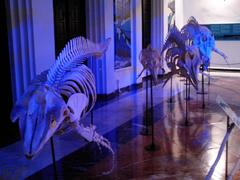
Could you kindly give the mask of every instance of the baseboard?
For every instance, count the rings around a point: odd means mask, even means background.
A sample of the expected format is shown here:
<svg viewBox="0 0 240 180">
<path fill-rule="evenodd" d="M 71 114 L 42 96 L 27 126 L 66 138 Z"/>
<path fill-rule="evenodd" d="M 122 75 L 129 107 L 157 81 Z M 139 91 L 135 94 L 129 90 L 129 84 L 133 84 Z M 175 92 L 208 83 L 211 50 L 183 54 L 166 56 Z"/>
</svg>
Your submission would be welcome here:
<svg viewBox="0 0 240 180">
<path fill-rule="evenodd" d="M 213 67 L 209 67 L 209 70 L 212 71 L 219 71 L 232 72 L 240 72 L 240 68 L 225 68 Z"/>
<path fill-rule="evenodd" d="M 142 78 L 142 82 L 134 84 L 124 87 L 109 94 L 98 94 L 97 96 L 98 100 L 103 101 L 105 101 L 113 99 L 117 97 L 123 93 L 133 91 L 135 91 L 143 87 L 143 82 L 147 80 L 150 80 L 151 79 L 151 75 L 147 75 L 149 76 L 146 76 Z M 164 77 L 162 76 L 164 75 L 160 74 L 158 75 L 158 79 L 160 79 Z M 161 82 L 156 83 L 158 84 Z"/>
<path fill-rule="evenodd" d="M 119 90 L 115 90 L 115 91 L 109 94 L 99 94 L 97 95 L 97 99 L 101 101 L 107 101 L 113 99 L 117 97 L 123 93 L 132 91 L 137 90 L 141 88 L 142 88 L 142 82 L 140 83 L 134 84 L 124 87 Z"/>
</svg>

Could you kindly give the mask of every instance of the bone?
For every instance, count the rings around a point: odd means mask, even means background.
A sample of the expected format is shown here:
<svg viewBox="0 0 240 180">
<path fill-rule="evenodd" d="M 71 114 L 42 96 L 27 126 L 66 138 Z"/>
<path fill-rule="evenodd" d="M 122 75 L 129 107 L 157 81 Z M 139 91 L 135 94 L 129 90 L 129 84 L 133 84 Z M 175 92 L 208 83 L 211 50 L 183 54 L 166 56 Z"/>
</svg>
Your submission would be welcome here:
<svg viewBox="0 0 240 180">
<path fill-rule="evenodd" d="M 98 144 L 99 148 L 101 147 L 99 145 L 103 146 L 108 149 L 111 153 L 113 158 L 112 159 L 112 165 L 111 169 L 102 173 L 104 175 L 110 174 L 113 170 L 114 168 L 115 154 L 112 148 L 111 147 L 111 143 L 105 138 L 101 135 L 96 132 L 96 126 L 85 127 L 81 124 L 76 124 L 76 131 L 83 137 L 88 141 L 90 142 L 94 142 Z"/>
<path fill-rule="evenodd" d="M 198 79 L 199 67 L 202 61 L 200 58 L 199 49 L 192 45 L 186 45 L 185 40 L 183 36 L 179 30 L 174 26 L 173 27 L 169 32 L 165 41 L 164 46 L 163 44 L 162 55 L 166 51 L 164 58 L 167 64 L 170 69 L 171 73 L 168 73 L 167 76 L 168 77 L 164 84 L 165 85 L 170 78 L 174 75 L 177 74 L 189 79 L 191 83 L 196 90 L 198 89 Z"/>
<path fill-rule="evenodd" d="M 163 66 L 161 61 L 161 57 L 158 51 L 158 50 L 153 48 L 149 45 L 147 48 L 142 50 L 139 55 L 139 59 L 143 67 L 142 71 L 141 72 L 138 76 L 138 79 L 144 71 L 145 70 L 150 72 L 154 82 L 156 84 L 157 82 L 159 70 L 163 68 L 162 66 Z"/>
<path fill-rule="evenodd" d="M 87 106 L 89 102 L 88 98 L 87 97 L 87 96 L 82 93 L 78 93 L 71 95 L 71 96 L 68 101 L 67 106 L 72 109 L 73 112 L 71 112 L 71 120 L 74 121 L 79 122 L 81 117 L 81 113 L 82 114 L 84 110 Z"/>
<path fill-rule="evenodd" d="M 53 65 L 49 70 L 44 72 L 35 78 L 22 97 L 17 102 L 13 108 L 11 114 L 11 118 L 13 122 L 19 121 L 19 127 L 23 138 L 24 150 L 25 154 L 29 157 L 33 157 L 37 155 L 48 141 L 55 133 L 59 132 L 59 134 L 75 129 L 86 139 L 91 142 L 93 141 L 109 149 L 114 156 L 114 153 L 111 147 L 111 143 L 105 138 L 100 135 L 95 131 L 96 127 L 95 126 L 87 127 L 80 125 L 82 120 L 92 109 L 96 101 L 96 85 L 94 76 L 91 70 L 82 63 L 86 58 L 102 56 L 106 51 L 111 40 L 109 39 L 102 43 L 94 43 L 89 40 L 82 37 L 78 37 L 71 40 L 62 51 Z"/>
<path fill-rule="evenodd" d="M 222 51 L 218 50 L 215 46 L 215 39 L 213 34 L 207 27 L 199 25 L 199 24 L 195 18 L 194 17 L 190 17 L 187 24 L 183 26 L 183 27 L 181 30 L 182 35 L 186 42 L 191 42 L 194 46 L 198 48 L 200 53 L 203 58 L 204 69 L 207 70 L 210 63 L 211 57 L 211 52 L 213 51 L 223 57 L 227 64 L 228 64 L 227 57 Z"/>
</svg>

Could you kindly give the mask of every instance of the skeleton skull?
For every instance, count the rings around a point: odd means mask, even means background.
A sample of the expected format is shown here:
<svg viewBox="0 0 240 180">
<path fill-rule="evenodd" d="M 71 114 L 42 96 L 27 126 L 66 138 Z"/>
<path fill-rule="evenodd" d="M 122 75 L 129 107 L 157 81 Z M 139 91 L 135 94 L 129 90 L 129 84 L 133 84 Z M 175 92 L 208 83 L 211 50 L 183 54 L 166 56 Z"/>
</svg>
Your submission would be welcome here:
<svg viewBox="0 0 240 180">
<path fill-rule="evenodd" d="M 145 49 L 143 49 L 140 53 L 140 54 L 139 58 L 141 63 L 143 67 L 143 69 L 141 73 L 140 73 L 138 77 L 140 77 L 140 76 L 144 70 L 146 70 L 150 72 L 152 77 L 155 84 L 157 83 L 158 75 L 160 69 L 164 69 L 162 67 L 160 54 L 159 53 L 156 49 L 152 48 L 150 45 Z"/>
<path fill-rule="evenodd" d="M 24 151 L 27 158 L 31 158 L 41 150 L 43 146 L 56 131 L 60 125 L 68 115 L 69 111 L 62 97 L 49 87 L 45 85 L 39 85 L 38 87 L 34 86 L 30 86 L 27 92 L 25 93 L 24 98 L 17 102 L 11 113 L 11 118 L 14 122 L 19 120 L 20 131 L 23 141 Z"/>
</svg>

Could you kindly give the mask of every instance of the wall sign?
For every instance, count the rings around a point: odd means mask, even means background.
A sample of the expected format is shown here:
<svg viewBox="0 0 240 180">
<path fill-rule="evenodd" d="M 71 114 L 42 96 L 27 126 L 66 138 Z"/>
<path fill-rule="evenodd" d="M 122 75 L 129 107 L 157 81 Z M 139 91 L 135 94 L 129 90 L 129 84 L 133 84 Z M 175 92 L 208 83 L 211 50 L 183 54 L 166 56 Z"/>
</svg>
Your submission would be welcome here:
<svg viewBox="0 0 240 180">
<path fill-rule="evenodd" d="M 216 40 L 240 40 L 240 23 L 237 23 L 233 24 L 211 24 L 203 25 L 209 28 L 213 33 L 215 37 Z"/>
<path fill-rule="evenodd" d="M 125 68 L 131 66 L 131 0 L 114 0 L 114 31 L 115 51 L 115 57 L 114 66 L 115 70 Z"/>
</svg>

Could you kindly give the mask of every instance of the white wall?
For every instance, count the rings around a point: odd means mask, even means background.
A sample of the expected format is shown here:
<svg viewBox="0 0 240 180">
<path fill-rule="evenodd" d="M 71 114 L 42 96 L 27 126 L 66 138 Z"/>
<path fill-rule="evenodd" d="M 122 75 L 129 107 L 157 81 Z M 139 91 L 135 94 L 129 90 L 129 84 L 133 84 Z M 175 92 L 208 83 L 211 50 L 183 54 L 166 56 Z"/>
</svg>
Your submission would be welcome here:
<svg viewBox="0 0 240 180">
<path fill-rule="evenodd" d="M 175 5 L 176 13 L 175 11 L 176 26 L 180 29 L 184 24 L 184 10 L 186 10 L 182 8 L 184 8 L 183 5 L 184 0 L 175 0 Z"/>
<path fill-rule="evenodd" d="M 163 43 L 164 43 L 166 39 L 166 37 L 168 33 L 168 15 L 169 15 L 171 11 L 168 7 L 168 4 L 169 0 L 164 0 L 162 6 L 163 4 L 163 14 L 162 12 L 163 16 L 163 23 L 162 21 L 163 27 L 163 35 L 162 33 Z M 170 71 L 170 70 L 167 66 L 165 62 L 166 61 L 163 61 L 164 65 L 163 63 L 164 66 L 163 67 L 166 72 L 166 73 Z M 178 13 L 176 11 L 175 13 L 175 20 L 177 20 L 176 14 Z M 177 1 L 176 3 L 176 1 L 178 0 L 175 0 L 175 8 L 176 6 Z M 152 0 L 152 2 L 155 1 L 160 1 L 158 0 Z M 152 34 L 152 36 L 156 36 L 153 34 Z M 177 26 L 177 21 L 175 21 L 176 23 Z M 161 44 L 161 46 L 160 49 L 162 46 Z M 154 38 L 156 37 L 152 37 Z"/>
<path fill-rule="evenodd" d="M 125 87 L 133 84 L 137 82 L 136 78 L 142 67 L 138 60 L 138 56 L 142 48 L 142 11 L 141 0 L 132 0 L 131 2 L 132 10 L 131 14 L 132 18 L 131 26 L 132 30 L 131 38 L 132 46 L 131 50 L 132 58 L 132 66 L 124 69 L 116 70 L 114 68 L 114 57 L 115 59 L 114 50 L 114 29 L 113 4 L 113 0 L 105 0 L 101 1 L 97 0 L 92 0 L 90 1 L 86 1 L 87 23 L 87 37 L 95 42 L 100 42 L 110 37 L 112 40 L 107 51 L 105 56 L 101 60 L 97 61 L 93 60 L 89 65 L 94 73 L 96 77 L 97 91 L 98 94 L 109 94 L 115 91 L 119 88 Z M 138 82 L 141 80 L 139 78 Z"/>
<path fill-rule="evenodd" d="M 186 24 L 189 17 L 194 16 L 200 24 L 212 24 L 233 23 L 240 23 L 240 13 L 239 9 L 240 5 L 240 1 L 238 0 L 180 0 L 176 0 L 176 22 L 179 28 Z M 236 63 L 240 63 L 240 52 L 239 54 L 240 46 L 240 41 L 216 41 L 216 47 L 222 51 L 228 56 L 228 60 L 230 64 Z M 220 56 L 213 52 L 212 54 L 211 67 L 226 68 L 240 68 L 240 64 L 236 65 L 228 66 L 225 62 Z"/>
<path fill-rule="evenodd" d="M 132 62 L 132 66 L 118 70 L 115 71 L 115 81 L 112 81 L 112 85 L 117 89 L 118 81 L 119 83 L 119 88 L 125 87 L 136 83 L 141 81 L 141 78 L 137 79 L 136 79 L 138 75 L 141 71 L 142 70 L 142 66 L 140 63 L 138 58 L 141 50 L 142 50 L 142 7 L 141 0 L 132 0 L 131 3 L 132 8 L 130 9 L 132 10 L 131 14 L 132 18 L 131 25 L 132 30 L 131 39 L 131 53 L 132 57 L 131 58 Z"/>
<path fill-rule="evenodd" d="M 240 69 L 240 41 L 216 41 L 216 47 L 222 51 L 228 56 L 228 60 L 231 65 L 226 64 L 225 60 L 220 56 L 217 54 L 213 52 L 212 55 L 211 65 L 210 67 L 221 69 L 223 68 L 232 69 Z"/>
<path fill-rule="evenodd" d="M 168 7 L 168 0 L 164 0 L 163 2 L 164 4 L 162 5 L 164 5 L 163 9 L 164 13 L 164 41 L 165 41 L 167 33 L 168 33 L 168 16 L 170 12 L 170 9 Z"/>
<path fill-rule="evenodd" d="M 183 24 L 184 20 L 183 22 L 184 15 L 183 2 L 185 0 L 175 0 L 175 21 L 176 25 L 180 30 L 181 28 L 182 27 L 184 23 Z M 168 32 L 168 16 L 171 11 L 168 7 L 168 2 L 171 0 L 164 0 L 164 39 L 165 39 Z"/>
<path fill-rule="evenodd" d="M 113 1 L 109 0 L 106 0 L 104 4 L 104 12 L 106 13 L 104 17 L 105 17 L 105 23 L 104 27 L 105 31 L 105 38 L 111 37 L 112 40 L 108 49 L 106 53 L 106 76 L 105 74 L 106 91 L 102 93 L 108 94 L 116 90 L 116 86 L 114 72 L 114 39 L 113 18 Z"/>
<path fill-rule="evenodd" d="M 238 0 L 183 0 L 184 16 L 184 22 L 186 22 L 188 18 L 188 17 L 193 16 L 202 24 L 213 24 L 232 23 L 239 23 L 240 21 L 240 13 L 239 9 L 240 5 L 240 1 Z"/>
</svg>

